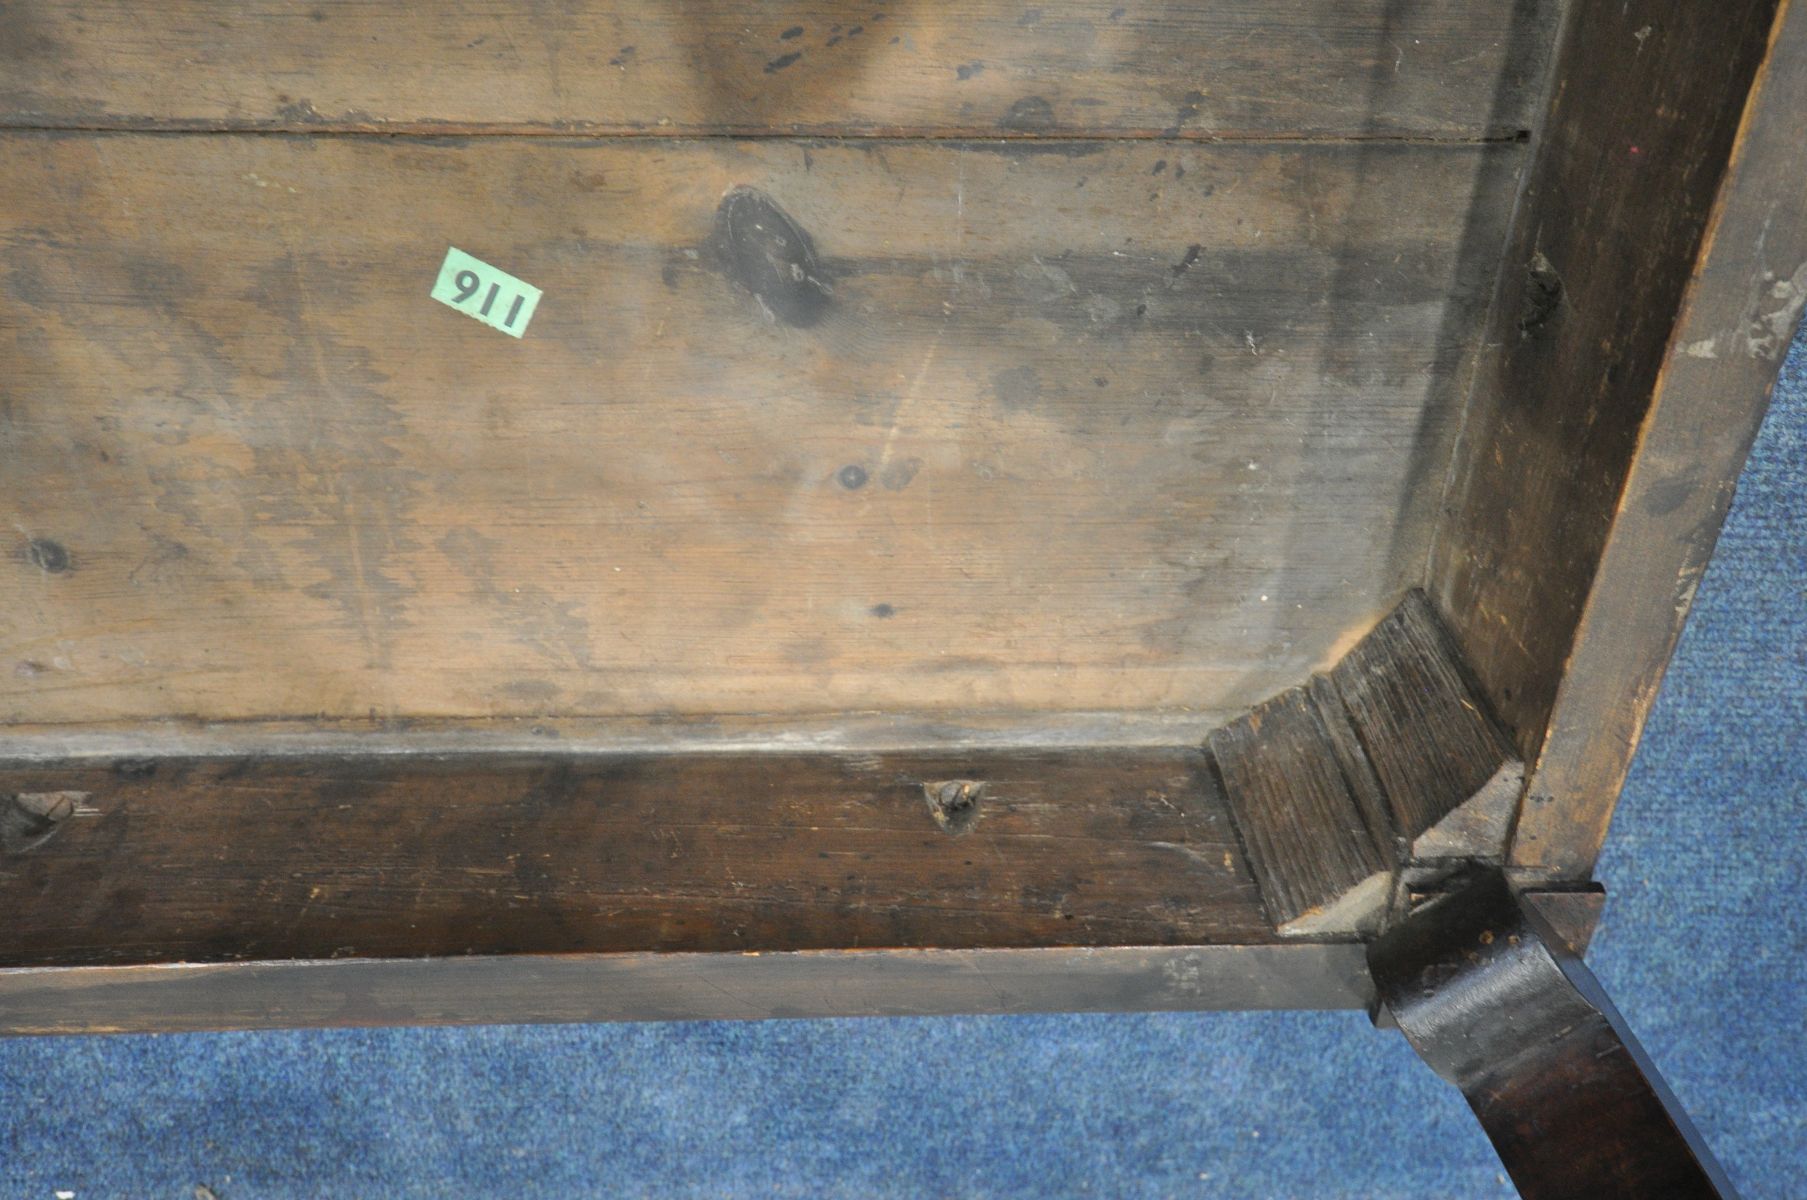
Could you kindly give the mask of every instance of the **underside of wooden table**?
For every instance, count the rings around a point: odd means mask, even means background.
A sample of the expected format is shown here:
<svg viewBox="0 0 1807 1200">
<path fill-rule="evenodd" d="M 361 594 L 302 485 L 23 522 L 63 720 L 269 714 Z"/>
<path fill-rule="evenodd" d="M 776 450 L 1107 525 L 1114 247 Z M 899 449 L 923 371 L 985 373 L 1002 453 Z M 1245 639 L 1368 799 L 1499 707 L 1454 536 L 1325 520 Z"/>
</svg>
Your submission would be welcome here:
<svg viewBox="0 0 1807 1200">
<path fill-rule="evenodd" d="M 1552 1176 L 1511 1130 L 1552 1111 L 1551 1072 L 1581 1071 L 1631 1140 L 1660 1124 L 1672 1194 L 1722 1186 L 1578 964 L 1602 903 L 1591 875 L 1623 779 L 1807 293 L 1807 16 L 1775 0 L 1714 5 L 1491 3 L 873 4 L 405 5 L 174 0 L 153 12 L 37 0 L 0 11 L 0 414 L 13 551 L 0 568 L 0 1033 L 355 1024 L 1272 1007 L 1367 1007 L 1466 1091 L 1528 1196 L 1645 1194 L 1656 1175 Z M 1566 1025 L 1530 1048 L 1485 1023 L 1523 980 L 1551 1013 L 1581 1012 L 1618 1049 L 1588 1068 Z M 1467 912 L 1521 923 L 1534 953 L 1469 956 Z M 1451 988 L 1495 997 L 1475 1025 Z M 1480 1067 L 1447 1048 L 1493 1045 Z"/>
</svg>

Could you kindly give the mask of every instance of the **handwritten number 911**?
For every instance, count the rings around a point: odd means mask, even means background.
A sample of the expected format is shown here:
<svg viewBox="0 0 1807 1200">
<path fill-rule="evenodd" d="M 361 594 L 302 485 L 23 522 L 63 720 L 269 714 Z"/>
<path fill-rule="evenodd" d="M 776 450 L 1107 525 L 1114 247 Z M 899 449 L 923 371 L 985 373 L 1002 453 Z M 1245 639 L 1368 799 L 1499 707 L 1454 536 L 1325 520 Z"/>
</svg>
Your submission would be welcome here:
<svg viewBox="0 0 1807 1200">
<path fill-rule="evenodd" d="M 461 304 L 473 298 L 481 287 L 481 279 L 476 273 L 467 269 L 457 272 L 453 281 L 457 290 L 456 301 Z M 500 284 L 492 282 L 479 310 L 480 315 L 488 317 L 500 291 Z M 526 297 L 517 294 L 503 323 L 504 327 L 511 327 L 518 316 Z"/>
</svg>

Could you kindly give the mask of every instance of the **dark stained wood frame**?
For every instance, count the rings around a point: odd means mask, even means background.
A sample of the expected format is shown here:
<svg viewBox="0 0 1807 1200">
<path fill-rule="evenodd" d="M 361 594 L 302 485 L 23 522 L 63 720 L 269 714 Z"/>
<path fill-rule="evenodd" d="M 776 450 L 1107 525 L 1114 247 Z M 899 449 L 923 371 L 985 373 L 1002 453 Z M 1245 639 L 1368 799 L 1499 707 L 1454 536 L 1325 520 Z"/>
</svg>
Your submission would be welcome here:
<svg viewBox="0 0 1807 1200">
<path fill-rule="evenodd" d="M 1807 21 L 1796 4 L 1761 1 L 1709 6 L 1574 5 L 1552 84 L 1552 102 L 1508 247 L 1489 339 L 1432 561 L 1429 585 L 1489 699 L 1513 729 L 1530 768 L 1509 857 L 1514 866 L 1549 877 L 1581 879 L 1591 872 L 1627 769 L 1806 299 L 1807 226 L 1799 116 L 1807 102 Z M 1661 43 L 1639 32 L 1662 27 Z"/>
<path fill-rule="evenodd" d="M 1725 1175 L 1597 982 L 1555 930 L 1521 902 L 1501 872 L 1489 870 L 1463 882 L 1373 942 L 1368 955 L 1382 1001 L 1425 1062 L 1463 1092 L 1525 1200 L 1629 1200 L 1654 1196 L 1683 1200 L 1716 1200 L 1733 1194 Z"/>
</svg>

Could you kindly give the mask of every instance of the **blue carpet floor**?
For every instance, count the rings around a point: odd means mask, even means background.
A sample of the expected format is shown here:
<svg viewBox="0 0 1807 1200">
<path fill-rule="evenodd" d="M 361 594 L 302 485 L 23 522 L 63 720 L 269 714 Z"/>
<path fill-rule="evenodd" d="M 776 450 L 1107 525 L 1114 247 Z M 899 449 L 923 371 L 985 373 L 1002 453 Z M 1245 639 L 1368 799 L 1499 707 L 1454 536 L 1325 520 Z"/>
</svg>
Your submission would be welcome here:
<svg viewBox="0 0 1807 1200">
<path fill-rule="evenodd" d="M 156 1198 L 621 1197 L 1481 1197 L 1513 1194 L 1458 1095 L 1421 1067 L 1398 1036 L 1375 1033 L 1358 1014 L 1183 1015 L 838 1021 L 52 1039 L 0 1041 L 0 1197 Z M 1612 897 L 1590 960 L 1749 1200 L 1807 1196 L 1807 838 L 1807 341 L 1797 344 L 1637 760 L 1601 870 Z"/>
</svg>

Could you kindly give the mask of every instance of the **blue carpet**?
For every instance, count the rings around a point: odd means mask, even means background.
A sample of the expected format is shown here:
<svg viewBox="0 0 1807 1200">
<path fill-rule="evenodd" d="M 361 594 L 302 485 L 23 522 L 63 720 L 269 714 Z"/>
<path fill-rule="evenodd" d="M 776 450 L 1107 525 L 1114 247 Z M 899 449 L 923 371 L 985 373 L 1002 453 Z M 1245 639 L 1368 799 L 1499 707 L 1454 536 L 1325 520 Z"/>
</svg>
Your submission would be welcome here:
<svg viewBox="0 0 1807 1200">
<path fill-rule="evenodd" d="M 1458 1095 L 1421 1067 L 1398 1036 L 1377 1034 L 1355 1013 L 837 1021 L 47 1039 L 0 1041 L 0 1197 L 172 1198 L 566 1197 L 1481 1197 L 1513 1194 Z M 1612 897 L 1591 961 L 1748 1199 L 1807 1195 L 1807 924 L 1801 905 L 1807 807 L 1807 523 L 1807 340 L 1797 344 L 1637 760 L 1601 870 Z"/>
</svg>

